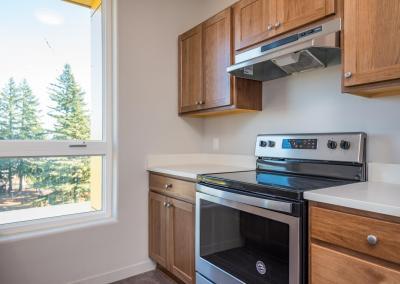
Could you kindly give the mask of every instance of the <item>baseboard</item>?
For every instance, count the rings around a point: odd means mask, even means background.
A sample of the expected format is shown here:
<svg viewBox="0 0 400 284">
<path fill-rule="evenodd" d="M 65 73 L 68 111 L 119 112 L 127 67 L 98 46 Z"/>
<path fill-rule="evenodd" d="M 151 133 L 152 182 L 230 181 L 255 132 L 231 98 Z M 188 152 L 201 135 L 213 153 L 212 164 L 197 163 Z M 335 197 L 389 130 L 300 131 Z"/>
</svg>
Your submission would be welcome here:
<svg viewBox="0 0 400 284">
<path fill-rule="evenodd" d="M 95 275 L 75 281 L 74 281 L 69 284 L 106 284 L 110 283 L 127 278 L 155 269 L 155 264 L 151 260 L 147 260 L 132 265 L 120 268 L 107 272 Z"/>
</svg>

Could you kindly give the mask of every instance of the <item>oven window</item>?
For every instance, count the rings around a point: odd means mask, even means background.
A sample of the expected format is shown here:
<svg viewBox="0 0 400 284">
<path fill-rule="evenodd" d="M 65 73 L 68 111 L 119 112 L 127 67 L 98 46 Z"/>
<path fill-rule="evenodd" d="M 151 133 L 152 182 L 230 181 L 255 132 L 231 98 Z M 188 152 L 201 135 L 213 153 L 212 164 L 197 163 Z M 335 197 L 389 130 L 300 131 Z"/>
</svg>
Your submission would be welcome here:
<svg viewBox="0 0 400 284">
<path fill-rule="evenodd" d="M 228 273 L 246 283 L 278 283 L 280 284 L 289 282 L 289 225 L 246 212 L 242 211 L 204 200 L 200 201 L 200 256 L 204 259 Z"/>
</svg>

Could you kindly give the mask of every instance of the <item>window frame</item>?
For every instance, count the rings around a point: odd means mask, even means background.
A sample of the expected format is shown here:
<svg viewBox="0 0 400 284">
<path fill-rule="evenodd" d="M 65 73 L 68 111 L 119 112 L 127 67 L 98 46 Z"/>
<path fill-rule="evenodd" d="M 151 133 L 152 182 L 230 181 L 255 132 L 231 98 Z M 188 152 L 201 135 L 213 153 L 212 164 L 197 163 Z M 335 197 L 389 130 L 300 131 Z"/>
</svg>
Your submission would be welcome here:
<svg viewBox="0 0 400 284">
<path fill-rule="evenodd" d="M 116 10 L 115 0 L 102 0 L 101 11 L 102 41 L 102 120 L 103 141 L 55 140 L 8 140 L 0 141 L 0 158 L 37 157 L 80 156 L 102 156 L 102 209 L 97 211 L 66 215 L 0 225 L 0 242 L 24 238 L 72 229 L 107 223 L 117 222 L 116 210 L 117 166 L 116 160 L 117 156 L 114 150 L 117 139 L 116 129 L 117 123 L 116 99 L 117 95 L 117 65 Z"/>
</svg>

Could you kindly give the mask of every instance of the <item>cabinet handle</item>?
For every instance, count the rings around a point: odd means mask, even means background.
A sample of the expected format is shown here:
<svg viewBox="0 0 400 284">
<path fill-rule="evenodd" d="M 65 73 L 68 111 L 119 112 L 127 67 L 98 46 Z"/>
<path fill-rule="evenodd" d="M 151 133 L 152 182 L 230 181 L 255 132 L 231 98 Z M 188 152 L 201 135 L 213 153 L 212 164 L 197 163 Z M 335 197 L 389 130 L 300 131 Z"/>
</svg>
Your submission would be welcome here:
<svg viewBox="0 0 400 284">
<path fill-rule="evenodd" d="M 267 27 L 267 30 L 270 31 L 273 29 L 273 25 L 269 24 Z"/>
<path fill-rule="evenodd" d="M 200 101 L 199 104 L 202 105 L 206 103 L 204 101 Z"/>
<path fill-rule="evenodd" d="M 165 190 L 167 190 L 173 187 L 173 185 L 171 184 L 165 184 L 164 186 Z"/>
<path fill-rule="evenodd" d="M 280 21 L 277 21 L 274 26 L 276 27 L 274 28 L 279 28 L 281 24 Z"/>
<path fill-rule="evenodd" d="M 167 206 L 167 202 L 164 201 L 163 204 L 164 208 L 165 207 Z"/>
<path fill-rule="evenodd" d="M 376 245 L 378 241 L 378 238 L 374 235 L 368 235 L 367 238 L 368 244 L 372 246 Z"/>
<path fill-rule="evenodd" d="M 351 78 L 352 76 L 352 72 L 345 72 L 344 75 L 345 78 Z"/>
<path fill-rule="evenodd" d="M 168 202 L 167 202 L 166 207 L 169 208 L 174 206 L 170 203 Z"/>
</svg>

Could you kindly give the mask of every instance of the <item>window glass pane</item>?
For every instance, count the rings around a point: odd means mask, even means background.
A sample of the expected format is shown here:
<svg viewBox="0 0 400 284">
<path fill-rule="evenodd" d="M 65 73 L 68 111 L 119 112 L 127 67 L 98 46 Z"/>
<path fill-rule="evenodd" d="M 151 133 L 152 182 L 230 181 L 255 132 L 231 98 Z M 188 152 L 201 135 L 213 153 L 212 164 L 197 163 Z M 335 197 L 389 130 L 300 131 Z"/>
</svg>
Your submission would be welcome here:
<svg viewBox="0 0 400 284">
<path fill-rule="evenodd" d="M 0 140 L 7 140 L 36 140 L 40 139 L 49 140 L 102 140 L 102 75 L 101 50 L 102 40 L 100 11 L 95 13 L 92 9 L 65 1 L 57 0 L 26 0 L 22 1 L 8 0 L 1 0 L 0 5 L 0 33 L 2 40 L 0 47 Z"/>
<path fill-rule="evenodd" d="M 0 159 L 0 224 L 4 224 L 71 214 L 95 211 L 102 209 L 102 157 L 98 156 L 89 157 L 84 155 L 83 157 L 53 157 Z"/>
</svg>

